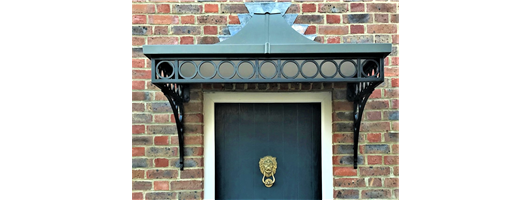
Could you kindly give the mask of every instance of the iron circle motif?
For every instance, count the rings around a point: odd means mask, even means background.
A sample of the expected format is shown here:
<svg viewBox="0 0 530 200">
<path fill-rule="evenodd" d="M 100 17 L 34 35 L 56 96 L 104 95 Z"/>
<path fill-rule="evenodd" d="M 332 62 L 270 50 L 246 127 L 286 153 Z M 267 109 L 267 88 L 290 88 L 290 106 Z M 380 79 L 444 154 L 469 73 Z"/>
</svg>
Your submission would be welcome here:
<svg viewBox="0 0 530 200">
<path fill-rule="evenodd" d="M 369 59 L 365 60 L 362 64 L 362 68 L 361 72 L 364 77 L 376 77 L 378 73 L 379 64 L 374 60 L 372 59 Z M 372 76 L 368 76 L 364 71 L 365 71 L 365 66 L 366 66 L 368 62 L 374 62 L 375 64 L 375 72 Z"/>
<path fill-rule="evenodd" d="M 167 79 L 171 77 L 175 74 L 175 68 L 173 64 L 169 61 L 163 61 L 159 62 L 156 66 L 156 75 L 162 79 Z M 172 72 L 169 76 L 165 77 L 160 74 L 160 71 L 159 66 L 163 63 L 168 63 L 171 67 L 172 68 Z"/>
<path fill-rule="evenodd" d="M 357 74 L 358 68 L 357 70 L 358 65 L 352 60 L 350 59 L 346 59 L 348 60 L 343 60 L 339 65 L 339 74 L 344 78 L 352 78 Z M 353 64 L 355 72 L 350 76 L 346 76 L 346 75 L 342 73 L 341 68 L 342 64 L 346 62 L 351 62 Z"/>
<path fill-rule="evenodd" d="M 239 62 L 235 70 L 240 78 L 244 79 L 248 79 L 252 78 L 255 74 L 256 73 L 255 66 L 251 61 L 247 60 L 243 60 Z M 252 67 L 252 74 L 248 77 L 244 77 L 238 72 L 240 71 L 239 68 L 241 64 L 243 64 L 244 63 L 249 63 Z"/>
<path fill-rule="evenodd" d="M 209 61 L 202 61 L 199 65 L 197 72 L 198 72 L 198 75 L 204 79 L 209 79 L 213 78 L 216 74 L 217 70 L 218 72 L 218 67 L 214 62 L 207 60 Z M 214 67 L 214 71 L 212 75 L 213 76 L 208 77 L 202 76 L 204 75 L 200 72 L 201 66 L 205 63 L 211 63 Z"/>
<path fill-rule="evenodd" d="M 294 60 L 286 60 L 286 62 L 285 60 L 281 66 L 281 70 L 280 70 L 282 75 L 287 79 L 293 79 L 297 77 L 300 73 L 301 69 L 300 70 L 300 65 Z M 294 63 L 297 67 L 297 69 L 298 69 L 296 74 L 295 75 L 291 77 L 287 76 L 284 72 L 284 66 L 289 62 L 290 62 Z"/>
<path fill-rule="evenodd" d="M 313 60 L 306 60 L 301 64 L 300 71 L 301 73 L 304 78 L 315 78 L 318 74 L 320 70 L 319 70 L 318 66 L 319 66 L 317 62 Z M 309 62 L 314 63 L 316 68 L 317 68 L 316 72 L 313 76 L 309 76 L 305 75 L 305 72 L 304 74 L 302 67 L 303 69 L 304 64 L 306 63 Z"/>
<path fill-rule="evenodd" d="M 220 63 L 219 64 L 217 68 L 218 70 L 218 74 L 221 78 L 225 79 L 229 79 L 235 76 L 237 70 L 235 64 L 231 61 L 223 61 Z M 224 77 L 221 73 L 221 68 L 222 64 L 225 64 L 223 63 L 227 63 L 231 64 L 234 71 L 233 72 L 230 76 L 226 77 Z"/>
<path fill-rule="evenodd" d="M 277 75 L 278 73 L 277 64 L 271 60 L 265 60 L 261 62 L 259 67 L 258 70 L 259 75 L 266 79 L 271 79 Z M 261 70 L 264 64 L 267 63 L 267 62 L 273 64 L 274 66 L 275 73 L 270 77 L 266 77 L 262 72 Z"/>
<path fill-rule="evenodd" d="M 182 62 L 179 66 L 179 72 L 180 76 L 181 76 L 185 79 L 190 79 L 194 78 L 197 74 L 198 72 L 198 68 L 196 63 L 192 61 L 186 61 Z M 193 65 L 195 69 L 195 71 L 193 75 L 189 77 L 184 76 L 182 73 L 182 66 L 187 63 L 189 63 L 193 64 Z"/>
<path fill-rule="evenodd" d="M 339 70 L 337 63 L 333 60 L 323 60 L 320 65 L 320 75 L 321 73 L 322 77 L 327 78 L 331 78 L 335 77 Z M 326 76 L 323 72 L 323 67 L 324 63 L 327 63 L 325 62 L 330 62 L 334 64 L 335 68 L 335 70 L 336 70 L 334 74 L 330 76 Z"/>
</svg>

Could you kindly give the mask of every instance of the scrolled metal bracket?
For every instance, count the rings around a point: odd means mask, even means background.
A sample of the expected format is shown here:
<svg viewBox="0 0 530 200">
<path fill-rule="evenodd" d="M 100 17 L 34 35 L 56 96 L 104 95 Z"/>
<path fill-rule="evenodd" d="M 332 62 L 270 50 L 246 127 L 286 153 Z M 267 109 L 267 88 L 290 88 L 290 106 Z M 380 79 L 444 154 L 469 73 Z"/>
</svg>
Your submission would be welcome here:
<svg viewBox="0 0 530 200">
<path fill-rule="evenodd" d="M 357 163 L 359 134 L 362 117 L 363 112 L 367 101 L 369 97 L 377 86 L 383 82 L 357 82 L 355 83 L 347 83 L 347 100 L 353 103 L 353 125 L 354 143 L 353 147 L 354 153 L 353 159 L 354 169 L 357 169 Z"/>
<path fill-rule="evenodd" d="M 188 84 L 163 83 L 155 83 L 156 86 L 161 89 L 164 94 L 168 100 L 172 109 L 175 118 L 179 141 L 179 157 L 180 169 L 183 170 L 184 166 L 184 115 L 184 109 L 183 102 L 189 102 L 190 98 L 190 88 Z"/>
</svg>

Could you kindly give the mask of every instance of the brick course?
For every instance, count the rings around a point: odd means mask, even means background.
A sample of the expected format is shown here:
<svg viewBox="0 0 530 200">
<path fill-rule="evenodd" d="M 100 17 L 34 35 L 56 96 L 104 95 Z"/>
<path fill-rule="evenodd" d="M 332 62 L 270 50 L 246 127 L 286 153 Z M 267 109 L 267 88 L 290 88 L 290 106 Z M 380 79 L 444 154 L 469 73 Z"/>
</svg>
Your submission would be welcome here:
<svg viewBox="0 0 530 200">
<path fill-rule="evenodd" d="M 315 41 L 322 43 L 391 43 L 393 47 L 392 53 L 385 61 L 385 76 L 388 80 L 377 88 L 371 96 L 364 111 L 359 144 L 358 169 L 353 169 L 352 104 L 345 99 L 346 84 L 340 83 L 311 83 L 245 84 L 202 84 L 192 85 L 192 101 L 185 104 L 185 166 L 187 170 L 179 171 L 178 154 L 178 137 L 176 133 L 174 116 L 167 100 L 160 90 L 150 83 L 151 73 L 151 61 L 142 54 L 142 45 L 155 44 L 187 45 L 194 44 L 212 44 L 220 42 L 216 35 L 228 33 L 227 25 L 236 25 L 241 23 L 237 15 L 249 13 L 242 1 L 212 0 L 151 0 L 151 1 L 132 1 L 132 131 L 131 135 L 132 151 L 132 163 L 133 199 L 200 199 L 204 197 L 204 174 L 203 101 L 203 91 L 249 91 L 282 92 L 331 91 L 333 96 L 332 108 L 333 188 L 334 199 L 397 199 L 399 195 L 399 36 L 399 6 L 397 1 L 317 0 L 282 0 L 277 2 L 292 2 L 291 6 L 286 13 L 299 14 L 294 23 L 310 25 L 304 34 L 317 34 Z"/>
</svg>

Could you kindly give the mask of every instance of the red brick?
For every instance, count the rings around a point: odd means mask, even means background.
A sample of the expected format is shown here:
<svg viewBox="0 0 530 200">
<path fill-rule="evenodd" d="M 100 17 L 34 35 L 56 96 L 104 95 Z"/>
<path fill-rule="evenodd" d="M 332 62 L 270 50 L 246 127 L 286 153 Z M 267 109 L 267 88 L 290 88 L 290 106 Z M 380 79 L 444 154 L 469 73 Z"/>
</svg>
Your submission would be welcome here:
<svg viewBox="0 0 530 200">
<path fill-rule="evenodd" d="M 218 31 L 217 33 L 218 27 L 216 26 L 204 26 L 204 34 L 207 35 L 217 35 Z"/>
<path fill-rule="evenodd" d="M 399 107 L 399 99 L 392 99 L 391 102 L 391 108 L 394 109 L 398 109 Z"/>
<path fill-rule="evenodd" d="M 132 81 L 132 89 L 135 90 L 141 90 L 145 89 L 145 81 Z"/>
<path fill-rule="evenodd" d="M 352 188 L 367 187 L 363 178 L 340 178 L 338 179 L 334 179 L 334 186 L 337 187 L 347 187 Z"/>
<path fill-rule="evenodd" d="M 398 88 L 395 88 L 391 89 L 385 89 L 385 97 L 394 98 L 398 98 L 399 96 L 399 90 Z"/>
<path fill-rule="evenodd" d="M 390 122 L 365 122 L 361 123 L 360 131 L 378 132 L 382 132 L 389 131 L 390 129 Z"/>
<path fill-rule="evenodd" d="M 334 37 L 330 37 L 327 39 L 327 43 L 340 43 L 340 37 L 338 36 L 332 36 Z"/>
<path fill-rule="evenodd" d="M 380 178 L 369 178 L 368 181 L 368 187 L 382 187 L 382 179 Z"/>
<path fill-rule="evenodd" d="M 198 37 L 197 42 L 199 44 L 214 44 L 219 42 L 219 38 L 214 36 L 207 36 L 203 37 Z"/>
<path fill-rule="evenodd" d="M 157 7 L 157 13 L 170 13 L 170 5 L 168 4 L 158 4 Z"/>
<path fill-rule="evenodd" d="M 381 92 L 382 94 L 381 89 L 375 89 L 369 97 L 369 99 L 380 98 L 382 97 Z"/>
<path fill-rule="evenodd" d="M 154 181 L 154 190 L 169 190 L 169 181 Z"/>
<path fill-rule="evenodd" d="M 181 179 L 198 178 L 203 178 L 203 169 L 189 169 L 181 171 Z M 182 182 L 184 181 L 179 181 Z"/>
<path fill-rule="evenodd" d="M 143 179 L 144 177 L 144 175 L 145 171 L 143 170 L 132 170 L 132 179 Z"/>
<path fill-rule="evenodd" d="M 353 103 L 346 101 L 337 101 L 333 102 L 333 110 L 336 111 L 349 111 L 353 110 Z"/>
<path fill-rule="evenodd" d="M 133 15 L 132 18 L 132 24 L 146 24 L 147 22 L 147 16 L 145 15 Z"/>
<path fill-rule="evenodd" d="M 367 164 L 370 165 L 378 165 L 382 164 L 382 156 L 372 155 L 367 155 Z"/>
<path fill-rule="evenodd" d="M 151 45 L 159 45 L 164 44 L 173 45 L 178 44 L 178 37 L 149 37 L 148 40 L 148 44 Z"/>
<path fill-rule="evenodd" d="M 143 37 L 132 37 L 132 46 L 141 46 L 145 44 L 145 38 Z"/>
<path fill-rule="evenodd" d="M 155 146 L 156 145 L 167 145 L 169 144 L 168 140 L 168 136 L 156 136 L 154 139 Z"/>
<path fill-rule="evenodd" d="M 227 23 L 227 16 L 217 15 L 206 15 L 204 16 L 197 16 L 197 20 L 199 24 L 212 25 L 226 25 Z"/>
<path fill-rule="evenodd" d="M 239 19 L 237 15 L 230 15 L 229 18 L 229 24 L 240 24 L 240 23 Z"/>
<path fill-rule="evenodd" d="M 363 3 L 351 3 L 350 6 L 350 12 L 364 12 L 365 10 L 365 4 Z"/>
<path fill-rule="evenodd" d="M 382 120 L 381 119 L 381 112 L 379 111 L 364 111 L 363 116 L 363 120 L 374 121 Z"/>
<path fill-rule="evenodd" d="M 132 200 L 143 200 L 143 194 L 140 192 L 133 192 L 132 195 Z"/>
<path fill-rule="evenodd" d="M 155 8 L 154 4 L 133 4 L 132 7 L 132 13 L 135 14 L 143 14 L 147 13 L 152 14 L 150 13 L 155 13 Z"/>
<path fill-rule="evenodd" d="M 188 181 L 172 181 L 171 184 L 171 189 L 174 190 L 198 190 L 203 189 L 203 185 L 202 181 L 196 180 L 192 180 Z"/>
<path fill-rule="evenodd" d="M 304 34 L 308 35 L 312 34 L 316 34 L 316 26 L 308 26 L 308 27 L 305 32 Z"/>
<path fill-rule="evenodd" d="M 164 158 L 157 158 L 154 160 L 155 166 L 156 167 L 168 167 L 169 165 L 169 160 Z"/>
<path fill-rule="evenodd" d="M 374 14 L 375 22 L 382 23 L 388 23 L 389 21 L 388 14 Z"/>
<path fill-rule="evenodd" d="M 353 143 L 353 135 L 351 134 L 333 134 L 332 139 L 333 143 Z"/>
<path fill-rule="evenodd" d="M 378 176 L 389 175 L 390 173 L 390 168 L 388 167 L 359 167 L 360 171 L 360 175 L 363 176 Z"/>
<path fill-rule="evenodd" d="M 326 15 L 326 23 L 331 24 L 337 24 L 341 23 L 341 19 L 340 15 Z"/>
<path fill-rule="evenodd" d="M 309 12 L 316 12 L 316 4 L 310 3 L 312 4 L 302 4 L 302 13 Z"/>
<path fill-rule="evenodd" d="M 362 25 L 351 25 L 350 28 L 350 33 L 353 34 L 364 34 L 364 26 Z"/>
<path fill-rule="evenodd" d="M 400 65 L 399 64 L 399 57 L 392 57 L 391 61 L 391 65 L 396 66 Z"/>
<path fill-rule="evenodd" d="M 384 66 L 389 66 L 389 57 L 385 57 L 384 62 Z"/>
<path fill-rule="evenodd" d="M 194 38 L 191 36 L 182 36 L 180 39 L 180 44 L 194 44 Z"/>
<path fill-rule="evenodd" d="M 348 27 L 346 26 L 319 26 L 319 34 L 324 35 L 345 35 L 349 33 Z"/>
<path fill-rule="evenodd" d="M 219 12 L 219 8 L 217 4 L 205 4 L 204 7 L 204 12 L 207 13 L 217 13 Z"/>
<path fill-rule="evenodd" d="M 395 166 L 394 168 L 393 166 L 393 173 L 395 176 L 399 176 L 399 166 Z"/>
<path fill-rule="evenodd" d="M 367 25 L 367 33 L 397 33 L 397 25 L 393 24 L 377 24 L 373 25 Z"/>
<path fill-rule="evenodd" d="M 392 35 L 392 44 L 399 44 L 399 35 Z"/>
<path fill-rule="evenodd" d="M 135 68 L 144 68 L 145 66 L 145 59 L 132 59 L 132 67 Z"/>
<path fill-rule="evenodd" d="M 167 15 L 150 15 L 149 18 L 149 23 L 152 24 L 163 24 L 165 25 L 170 24 L 178 24 L 179 21 L 177 16 Z"/>
<path fill-rule="evenodd" d="M 147 179 L 176 179 L 178 176 L 178 171 L 180 170 L 165 170 L 158 169 L 154 170 L 147 170 Z M 186 171 L 188 170 L 185 170 L 182 172 Z"/>
<path fill-rule="evenodd" d="M 392 87 L 399 87 L 399 78 L 392 78 L 391 81 Z"/>
<path fill-rule="evenodd" d="M 392 153 L 395 154 L 399 154 L 399 144 L 396 144 L 392 145 Z"/>
<path fill-rule="evenodd" d="M 385 77 L 388 77 L 399 76 L 399 68 L 392 67 L 392 68 L 385 67 L 385 69 L 384 73 Z"/>
<path fill-rule="evenodd" d="M 154 29 L 154 35 L 168 35 L 168 27 L 166 26 L 155 26 Z"/>
<path fill-rule="evenodd" d="M 189 16 L 181 16 L 180 23 L 183 24 L 194 24 L 195 22 L 195 16 L 191 15 Z"/>
<path fill-rule="evenodd" d="M 384 186 L 387 187 L 399 187 L 399 179 L 397 178 L 385 178 L 385 182 Z"/>
<path fill-rule="evenodd" d="M 391 23 L 399 23 L 399 14 L 391 14 L 391 21 L 390 19 Z"/>
<path fill-rule="evenodd" d="M 145 156 L 145 148 L 143 147 L 133 147 L 132 150 L 132 154 L 133 158 L 135 156 Z"/>
<path fill-rule="evenodd" d="M 132 125 L 132 134 L 141 134 L 145 132 L 145 126 L 143 125 Z"/>
<path fill-rule="evenodd" d="M 385 165 L 398 165 L 399 163 L 399 156 L 384 156 L 384 161 Z"/>
<path fill-rule="evenodd" d="M 184 140 L 185 147 L 187 145 L 202 145 L 203 143 L 203 136 L 201 135 L 185 135 Z M 171 144 L 178 144 L 178 136 L 171 136 Z"/>
<path fill-rule="evenodd" d="M 384 12 L 395 13 L 397 10 L 397 4 L 391 3 L 367 3 L 367 12 Z"/>
<path fill-rule="evenodd" d="M 157 114 L 159 115 L 154 115 L 154 122 L 157 123 L 168 123 L 169 121 L 169 115 L 167 114 Z"/>
<path fill-rule="evenodd" d="M 367 141 L 370 142 L 374 143 L 375 142 L 381 142 L 381 133 L 369 133 L 365 136 L 367 137 Z"/>
<path fill-rule="evenodd" d="M 357 169 L 353 169 L 353 167 L 349 166 L 347 167 L 333 167 L 333 175 L 336 176 L 356 176 L 357 174 Z"/>
</svg>

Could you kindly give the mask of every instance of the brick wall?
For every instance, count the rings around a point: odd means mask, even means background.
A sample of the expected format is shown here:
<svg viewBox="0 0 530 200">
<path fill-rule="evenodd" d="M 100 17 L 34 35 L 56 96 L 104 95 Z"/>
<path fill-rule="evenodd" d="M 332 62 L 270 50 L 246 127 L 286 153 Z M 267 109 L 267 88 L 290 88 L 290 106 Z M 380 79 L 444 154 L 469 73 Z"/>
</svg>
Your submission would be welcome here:
<svg viewBox="0 0 530 200">
<path fill-rule="evenodd" d="M 287 13 L 300 14 L 294 23 L 309 24 L 306 34 L 317 34 L 315 41 L 323 43 L 393 43 L 392 53 L 385 59 L 385 82 L 375 90 L 365 108 L 361 130 L 359 169 L 353 169 L 352 108 L 352 104 L 346 100 L 346 85 L 342 83 L 239 84 L 196 84 L 191 87 L 191 101 L 185 104 L 185 168 L 184 172 L 178 169 L 178 140 L 173 116 L 170 106 L 162 92 L 150 83 L 150 62 L 142 53 L 142 45 L 153 44 L 211 44 L 219 42 L 217 35 L 227 35 L 227 24 L 240 24 L 237 14 L 249 13 L 241 0 L 132 0 L 132 182 L 132 199 L 199 199 L 203 197 L 203 121 L 202 92 L 211 90 L 226 91 L 332 91 L 333 99 L 333 155 L 334 197 L 338 199 L 397 199 L 399 195 L 399 120 L 399 50 L 399 3 L 394 0 L 301 0 L 293 1 Z"/>
</svg>

